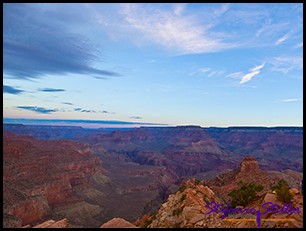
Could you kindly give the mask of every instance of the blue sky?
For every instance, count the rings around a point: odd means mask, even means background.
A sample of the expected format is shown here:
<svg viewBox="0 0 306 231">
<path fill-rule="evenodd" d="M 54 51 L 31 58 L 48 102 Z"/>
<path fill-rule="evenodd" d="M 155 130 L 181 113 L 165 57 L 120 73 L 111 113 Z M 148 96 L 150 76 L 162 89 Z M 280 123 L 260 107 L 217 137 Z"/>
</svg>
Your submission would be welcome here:
<svg viewBox="0 0 306 231">
<path fill-rule="evenodd" d="M 303 108 L 303 7 L 301 3 L 285 4 L 220 4 L 104 4 L 15 4 L 4 4 L 3 31 L 3 65 L 3 106 L 5 118 L 17 118 L 77 120 L 109 120 L 177 125 L 228 126 L 302 126 Z"/>
</svg>

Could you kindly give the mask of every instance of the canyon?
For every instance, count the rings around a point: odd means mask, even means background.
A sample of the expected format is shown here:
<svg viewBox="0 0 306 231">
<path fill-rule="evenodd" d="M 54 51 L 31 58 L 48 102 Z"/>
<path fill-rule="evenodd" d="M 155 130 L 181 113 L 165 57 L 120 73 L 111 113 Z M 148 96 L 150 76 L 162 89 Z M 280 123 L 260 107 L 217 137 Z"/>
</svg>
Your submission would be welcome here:
<svg viewBox="0 0 306 231">
<path fill-rule="evenodd" d="M 203 128 L 196 126 L 160 127 L 144 127 L 132 129 L 86 129 L 79 127 L 70 127 L 4 124 L 4 146 L 3 175 L 4 227 L 20 227 L 26 225 L 36 225 L 46 220 L 58 220 L 67 218 L 71 227 L 97 227 L 116 216 L 132 222 L 144 215 L 157 211 L 162 203 L 166 201 L 169 195 L 176 193 L 182 183 L 191 178 L 195 178 L 202 181 L 221 198 L 226 198 L 225 192 L 232 189 L 240 179 L 248 179 L 249 167 L 268 188 L 268 183 L 275 182 L 280 179 L 286 179 L 292 188 L 297 188 L 303 169 L 303 129 L 296 127 L 281 127 L 271 128 L 249 127 L 215 128 Z M 241 160 L 247 156 L 255 157 L 255 168 L 249 163 L 241 167 Z M 240 172 L 236 169 L 247 169 Z M 229 181 L 234 183 L 228 185 Z"/>
</svg>

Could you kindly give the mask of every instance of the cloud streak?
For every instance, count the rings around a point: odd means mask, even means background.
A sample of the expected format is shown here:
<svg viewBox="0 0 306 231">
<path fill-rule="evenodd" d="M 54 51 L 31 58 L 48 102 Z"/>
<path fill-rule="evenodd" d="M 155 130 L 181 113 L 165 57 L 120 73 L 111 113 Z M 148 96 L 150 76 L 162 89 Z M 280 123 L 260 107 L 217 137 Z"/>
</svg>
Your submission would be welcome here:
<svg viewBox="0 0 306 231">
<path fill-rule="evenodd" d="M 3 85 L 3 93 L 5 93 L 17 95 L 24 92 L 23 90 L 18 89 L 11 86 Z"/>
<path fill-rule="evenodd" d="M 142 117 L 136 116 L 132 116 L 129 118 L 134 119 L 142 119 Z"/>
<path fill-rule="evenodd" d="M 100 112 L 104 113 L 102 114 L 115 114 L 115 112 L 111 112 L 104 110 Z"/>
<path fill-rule="evenodd" d="M 261 64 L 263 65 L 255 66 L 255 67 L 250 69 L 249 71 L 251 72 L 245 75 L 241 78 L 240 84 L 243 84 L 250 81 L 254 76 L 258 75 L 263 67 L 264 67 L 265 63 Z"/>
<path fill-rule="evenodd" d="M 296 48 L 300 48 L 303 47 L 303 42 L 297 44 L 293 47 L 296 49 Z"/>
<path fill-rule="evenodd" d="M 43 107 L 31 106 L 17 106 L 15 107 L 20 109 L 32 111 L 40 114 L 50 114 L 54 112 L 56 112 L 59 110 L 55 109 L 48 109 Z"/>
<path fill-rule="evenodd" d="M 101 77 L 107 77 L 118 76 L 119 74 L 115 72 L 99 69 L 92 66 L 93 62 L 99 60 L 101 56 L 100 51 L 88 38 L 71 30 L 69 24 L 75 23 L 74 21 L 82 23 L 78 17 L 85 21 L 84 14 L 80 12 L 81 8 L 68 5 L 59 6 L 55 4 L 54 9 L 52 5 L 45 6 L 42 4 L 9 4 L 4 4 L 3 27 L 3 67 L 7 77 L 21 79 L 31 79 L 40 78 L 46 75 L 79 74 Z M 66 12 L 76 9 L 76 13 L 72 15 Z"/>
<path fill-rule="evenodd" d="M 282 72 L 282 73 L 286 74 L 291 71 L 296 70 L 302 70 L 303 68 L 303 57 L 295 56 L 281 56 L 277 57 L 273 57 L 269 62 L 272 66 L 270 69 L 270 70 L 278 72 Z"/>
<path fill-rule="evenodd" d="M 95 110 L 91 110 L 79 108 L 74 108 L 73 110 L 77 112 L 86 113 L 96 113 L 96 111 Z"/>
<path fill-rule="evenodd" d="M 200 74 L 204 74 L 208 76 L 206 77 L 219 76 L 221 75 L 225 72 L 223 71 L 217 71 L 213 70 L 210 68 L 207 67 L 203 67 L 198 69 L 197 70 L 190 73 L 189 75 L 192 76 Z"/>
<path fill-rule="evenodd" d="M 69 105 L 74 105 L 72 103 L 68 102 L 62 102 L 62 104 Z"/>
<path fill-rule="evenodd" d="M 158 11 L 144 7 L 143 5 L 129 4 L 121 4 L 122 8 L 121 12 L 129 26 L 140 33 L 143 37 L 168 49 L 179 53 L 180 54 L 192 54 L 199 53 L 214 52 L 232 47 L 233 47 L 233 44 L 225 43 L 222 36 L 213 33 L 209 30 L 211 25 L 200 25 L 193 17 L 181 15 L 185 8 L 175 6 L 174 11 Z M 226 11 L 228 10 L 228 7 L 222 7 L 222 9 L 216 13 L 214 17 L 218 17 Z"/>
<path fill-rule="evenodd" d="M 244 72 L 235 72 L 230 74 L 229 74 L 225 77 L 233 78 L 237 78 L 241 79 L 244 74 L 242 73 Z"/>
<path fill-rule="evenodd" d="M 278 39 L 275 43 L 275 45 L 278 45 L 286 41 L 289 37 L 289 33 L 286 33 L 285 35 Z"/>
<path fill-rule="evenodd" d="M 39 91 L 44 92 L 62 92 L 66 90 L 63 89 L 49 88 L 41 88 L 43 89 L 38 89 Z"/>
<path fill-rule="evenodd" d="M 293 98 L 289 99 L 284 99 L 279 102 L 293 102 L 300 101 L 303 99 L 296 98 Z"/>
</svg>

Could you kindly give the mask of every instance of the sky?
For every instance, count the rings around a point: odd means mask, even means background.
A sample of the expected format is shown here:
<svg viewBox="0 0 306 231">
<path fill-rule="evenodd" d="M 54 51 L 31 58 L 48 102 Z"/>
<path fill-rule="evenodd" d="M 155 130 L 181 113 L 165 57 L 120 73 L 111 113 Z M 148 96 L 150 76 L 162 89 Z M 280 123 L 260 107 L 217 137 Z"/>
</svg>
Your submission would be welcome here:
<svg viewBox="0 0 306 231">
<path fill-rule="evenodd" d="M 215 126 L 303 126 L 303 3 L 237 3 L 227 4 L 193 3 L 149 4 L 85 3 L 71 4 L 39 3 L 31 4 L 5 3 L 3 10 L 3 117 L 16 119 L 75 120 L 106 120 L 156 124 Z"/>
</svg>

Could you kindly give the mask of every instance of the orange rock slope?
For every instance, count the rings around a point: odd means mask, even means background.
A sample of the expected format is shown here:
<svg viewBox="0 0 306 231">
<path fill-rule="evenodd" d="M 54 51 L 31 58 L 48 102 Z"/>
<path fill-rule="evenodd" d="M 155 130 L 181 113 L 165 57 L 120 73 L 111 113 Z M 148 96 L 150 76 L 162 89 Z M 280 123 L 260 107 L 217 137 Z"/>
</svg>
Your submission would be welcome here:
<svg viewBox="0 0 306 231">
<path fill-rule="evenodd" d="M 211 207 L 210 203 L 222 204 L 224 208 L 229 200 L 226 196 L 231 190 L 239 188 L 238 182 L 254 182 L 264 186 L 262 191 L 258 194 L 254 201 L 251 201 L 245 208 L 253 208 L 262 212 L 261 222 L 260 227 L 265 228 L 303 228 L 303 196 L 296 183 L 302 180 L 302 174 L 288 174 L 288 171 L 280 172 L 272 172 L 260 170 L 256 159 L 252 157 L 245 157 L 241 163 L 239 168 L 230 172 L 221 175 L 212 180 L 204 181 L 200 181 L 193 178 L 186 181 L 179 189 L 176 193 L 169 196 L 166 202 L 161 205 L 158 211 L 154 214 L 144 216 L 136 221 L 135 224 L 140 227 L 157 228 L 175 228 L 173 227 L 184 228 L 256 228 L 258 225 L 254 214 L 230 214 L 230 218 L 222 219 L 222 212 L 209 212 Z M 300 213 L 289 214 L 289 213 L 269 212 L 265 214 L 262 205 L 268 202 L 276 204 L 281 207 L 286 206 L 284 202 L 277 200 L 277 193 L 271 190 L 271 186 L 280 179 L 287 179 L 291 188 L 289 191 L 292 195 L 291 207 Z M 244 209 L 241 205 L 237 209 Z"/>
<path fill-rule="evenodd" d="M 3 162 L 3 191 L 4 227 L 16 227 L 28 224 L 34 224 L 43 220 L 53 215 L 53 211 L 62 206 L 69 205 L 82 201 L 73 193 L 79 188 L 85 187 L 90 176 L 97 172 L 101 171 L 100 162 L 99 158 L 92 155 L 86 145 L 70 141 L 48 141 L 36 140 L 29 136 L 15 135 L 12 133 L 4 133 Z"/>
</svg>

